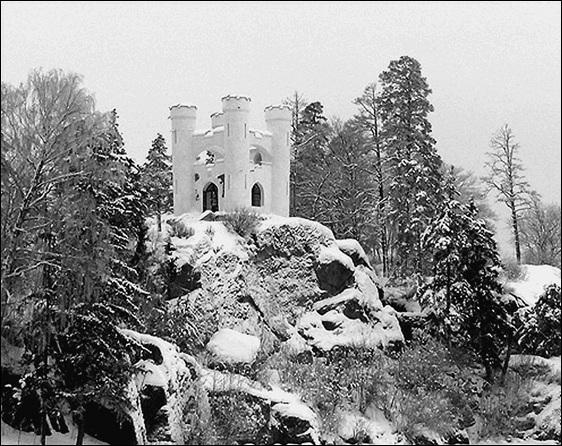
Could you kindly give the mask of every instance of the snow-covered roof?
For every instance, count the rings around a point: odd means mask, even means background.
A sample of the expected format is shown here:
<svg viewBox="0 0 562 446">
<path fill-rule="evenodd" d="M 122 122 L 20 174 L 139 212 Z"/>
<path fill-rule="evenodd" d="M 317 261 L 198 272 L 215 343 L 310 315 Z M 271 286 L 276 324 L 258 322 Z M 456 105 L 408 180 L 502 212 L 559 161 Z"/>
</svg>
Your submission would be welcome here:
<svg viewBox="0 0 562 446">
<path fill-rule="evenodd" d="M 253 133 L 256 138 L 260 139 L 265 136 L 266 137 L 271 137 L 272 135 L 272 133 L 268 131 L 260 130 L 252 128 L 250 128 L 248 132 Z"/>
<path fill-rule="evenodd" d="M 201 136 L 210 137 L 214 135 L 216 133 L 223 132 L 224 130 L 224 126 L 217 126 L 217 127 L 210 129 L 201 130 L 196 130 L 193 132 L 193 136 Z"/>
</svg>

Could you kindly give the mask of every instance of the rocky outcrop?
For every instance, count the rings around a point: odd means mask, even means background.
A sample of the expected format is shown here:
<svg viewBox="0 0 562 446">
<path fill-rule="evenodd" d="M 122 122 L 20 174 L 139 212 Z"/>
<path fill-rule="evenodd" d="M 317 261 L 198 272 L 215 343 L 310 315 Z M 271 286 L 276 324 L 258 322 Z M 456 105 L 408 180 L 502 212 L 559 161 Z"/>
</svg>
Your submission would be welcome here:
<svg viewBox="0 0 562 446">
<path fill-rule="evenodd" d="M 375 275 L 362 248 L 356 241 L 349 239 L 337 241 L 329 229 L 315 222 L 298 218 L 269 217 L 262 221 L 248 243 L 237 235 L 226 232 L 221 221 L 208 222 L 179 220 L 191 229 L 189 238 L 178 242 L 175 237 L 171 239 L 175 259 L 182 267 L 193 266 L 200 275 L 201 289 L 193 293 L 203 313 L 214 315 L 213 328 L 209 336 L 219 330 L 229 329 L 244 335 L 259 338 L 260 354 L 267 355 L 283 347 L 298 355 L 312 349 L 326 351 L 338 346 L 397 349 L 404 341 L 399 324 L 392 309 L 381 304 Z M 213 341 L 207 348 L 218 349 Z M 209 343 L 210 337 L 203 342 Z"/>
</svg>

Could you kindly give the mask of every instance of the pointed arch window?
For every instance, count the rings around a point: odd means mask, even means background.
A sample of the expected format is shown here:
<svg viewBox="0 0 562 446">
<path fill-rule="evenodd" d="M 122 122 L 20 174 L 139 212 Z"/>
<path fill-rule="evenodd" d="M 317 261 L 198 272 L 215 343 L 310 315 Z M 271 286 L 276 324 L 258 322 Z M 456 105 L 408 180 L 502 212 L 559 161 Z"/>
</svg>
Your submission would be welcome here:
<svg viewBox="0 0 562 446">
<path fill-rule="evenodd" d="M 259 207 L 263 206 L 263 201 L 264 197 L 263 190 L 260 184 L 259 183 L 255 183 L 252 188 L 251 191 L 251 202 L 253 207 Z"/>
</svg>

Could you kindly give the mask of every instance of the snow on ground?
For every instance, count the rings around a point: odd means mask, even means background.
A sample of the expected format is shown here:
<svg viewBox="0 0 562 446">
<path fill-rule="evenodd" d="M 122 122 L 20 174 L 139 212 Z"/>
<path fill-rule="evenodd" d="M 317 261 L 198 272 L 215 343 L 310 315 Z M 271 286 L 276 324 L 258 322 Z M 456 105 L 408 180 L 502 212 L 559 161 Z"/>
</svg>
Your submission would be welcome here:
<svg viewBox="0 0 562 446">
<path fill-rule="evenodd" d="M 218 330 L 212 337 L 205 348 L 214 355 L 218 359 L 227 363 L 245 363 L 250 364 L 255 360 L 260 347 L 260 340 L 258 337 L 244 334 L 228 328 Z"/>
<path fill-rule="evenodd" d="M 200 215 L 186 213 L 175 219 L 185 226 L 190 228 L 195 232 L 192 237 L 181 239 L 177 237 L 172 237 L 172 243 L 176 249 L 174 256 L 181 262 L 193 265 L 194 257 L 194 250 L 208 239 L 209 241 L 209 248 L 206 252 L 202 251 L 198 256 L 195 252 L 195 261 L 201 263 L 211 257 L 200 258 L 206 253 L 217 253 L 225 252 L 234 254 L 244 261 L 249 257 L 243 246 L 244 245 L 242 237 L 228 229 L 222 221 L 205 221 L 199 219 Z"/>
<path fill-rule="evenodd" d="M 510 440 L 502 438 L 494 438 L 490 439 L 480 440 L 472 444 L 479 445 L 522 445 L 520 446 L 527 445 L 531 446 L 535 445 L 537 446 L 546 445 L 557 445 L 558 443 L 554 440 L 538 440 L 530 438 L 525 439 L 515 438 Z"/>
<path fill-rule="evenodd" d="M 1 445 L 40 445 L 40 436 L 36 435 L 32 432 L 25 432 L 14 429 L 3 421 L 1 423 Z M 63 434 L 53 431 L 52 435 L 46 437 L 46 445 L 72 445 L 76 444 L 77 431 L 76 427 L 72 424 L 67 423 L 69 427 L 70 432 L 66 434 Z M 106 445 L 107 443 L 98 440 L 88 435 L 84 435 L 84 445 Z"/>
<path fill-rule="evenodd" d="M 505 287 L 506 291 L 522 299 L 528 306 L 534 306 L 540 296 L 548 285 L 553 284 L 561 285 L 561 270 L 556 267 L 548 265 L 521 265 L 521 276 L 515 280 L 510 280 L 505 283 Z"/>
</svg>

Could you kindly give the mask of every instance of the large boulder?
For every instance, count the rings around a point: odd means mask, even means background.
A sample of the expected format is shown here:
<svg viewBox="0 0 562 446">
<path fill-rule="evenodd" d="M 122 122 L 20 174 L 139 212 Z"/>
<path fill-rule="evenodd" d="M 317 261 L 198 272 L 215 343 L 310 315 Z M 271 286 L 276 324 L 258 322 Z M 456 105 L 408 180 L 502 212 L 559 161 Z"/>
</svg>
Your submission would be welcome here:
<svg viewBox="0 0 562 446">
<path fill-rule="evenodd" d="M 219 361 L 228 364 L 250 364 L 254 362 L 260 349 L 260 340 L 258 337 L 245 334 L 239 332 L 228 328 L 224 328 L 216 332 L 207 344 L 206 349 Z"/>
</svg>

